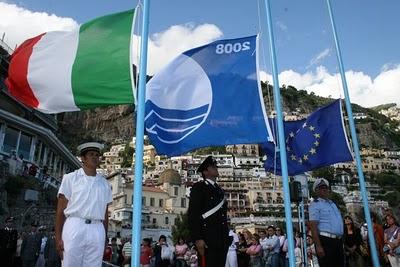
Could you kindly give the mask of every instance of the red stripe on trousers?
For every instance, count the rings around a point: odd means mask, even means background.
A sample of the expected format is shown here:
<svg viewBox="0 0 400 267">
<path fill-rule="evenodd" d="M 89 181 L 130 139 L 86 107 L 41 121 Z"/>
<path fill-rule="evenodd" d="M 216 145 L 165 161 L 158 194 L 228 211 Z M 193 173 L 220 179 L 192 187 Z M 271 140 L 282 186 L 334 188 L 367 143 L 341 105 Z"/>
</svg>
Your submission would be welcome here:
<svg viewBox="0 0 400 267">
<path fill-rule="evenodd" d="M 33 48 L 35 45 L 42 37 L 46 33 L 44 33 L 33 38 L 27 40 L 20 45 L 14 52 L 11 57 L 8 72 L 8 77 L 5 82 L 8 88 L 10 93 L 20 101 L 26 105 L 30 107 L 34 108 L 38 107 L 39 103 L 38 99 L 35 96 L 29 84 L 28 79 L 28 67 L 29 61 L 33 51 Z"/>
</svg>

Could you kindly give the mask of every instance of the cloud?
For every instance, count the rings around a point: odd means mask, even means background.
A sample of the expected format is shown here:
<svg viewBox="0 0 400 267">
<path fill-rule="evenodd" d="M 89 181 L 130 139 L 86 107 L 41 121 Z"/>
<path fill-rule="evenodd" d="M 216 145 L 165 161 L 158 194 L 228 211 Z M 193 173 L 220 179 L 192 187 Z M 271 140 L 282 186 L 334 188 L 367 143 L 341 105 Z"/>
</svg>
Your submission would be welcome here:
<svg viewBox="0 0 400 267">
<path fill-rule="evenodd" d="M 331 51 L 329 50 L 331 49 L 327 48 L 321 52 L 311 59 L 308 66 L 305 68 L 309 69 L 311 66 L 319 64 L 323 59 L 329 56 Z"/>
<path fill-rule="evenodd" d="M 148 73 L 152 75 L 168 63 L 179 54 L 187 50 L 211 42 L 223 36 L 222 32 L 217 26 L 210 24 L 195 25 L 191 23 L 181 25 L 175 25 L 162 32 L 156 33 L 151 36 L 148 46 L 149 50 L 148 56 Z M 45 32 L 58 30 L 69 31 L 74 29 L 79 26 L 77 22 L 70 18 L 64 18 L 43 12 L 33 12 L 22 7 L 11 4 L 0 2 L 0 12 L 1 16 L 0 25 L 0 39 L 3 33 L 5 33 L 5 37 L 4 41 L 9 47 L 14 48 L 25 40 Z M 134 62 L 138 63 L 138 58 L 140 43 L 140 38 L 136 36 L 133 41 L 134 48 L 133 50 Z"/>
<path fill-rule="evenodd" d="M 59 17 L 53 14 L 49 14 L 44 12 L 34 12 L 15 5 L 2 2 L 0 2 L 0 12 L 1 16 L 0 25 L 0 33 L 2 37 L 4 32 L 4 42 L 12 48 L 20 44 L 27 39 L 48 31 L 63 30 L 71 30 L 77 27 L 78 23 L 72 19 Z"/>
<path fill-rule="evenodd" d="M 378 75 L 374 78 L 360 71 L 356 71 L 350 70 L 346 72 L 346 79 L 351 101 L 365 107 L 370 107 L 382 104 L 395 102 L 400 106 L 400 64 L 396 65 L 392 64 L 386 64 Z M 305 73 L 299 73 L 292 70 L 285 70 L 279 74 L 279 80 L 280 84 L 291 85 L 300 90 L 305 90 L 309 92 L 313 92 L 317 95 L 335 98 L 344 97 L 340 75 L 339 73 L 330 73 L 324 66 L 319 66 L 313 71 L 309 71 Z M 271 75 L 262 70 L 260 75 L 261 79 L 272 81 Z"/>
<path fill-rule="evenodd" d="M 148 74 L 152 75 L 157 72 L 177 56 L 186 50 L 206 44 L 222 37 L 222 31 L 216 26 L 212 24 L 204 24 L 196 26 L 190 23 L 182 25 L 174 25 L 162 32 L 151 35 L 148 46 L 149 52 Z M 140 38 L 136 36 L 134 42 L 136 47 L 140 47 Z M 134 56 L 137 60 L 139 52 L 139 48 L 133 51 Z"/>
</svg>

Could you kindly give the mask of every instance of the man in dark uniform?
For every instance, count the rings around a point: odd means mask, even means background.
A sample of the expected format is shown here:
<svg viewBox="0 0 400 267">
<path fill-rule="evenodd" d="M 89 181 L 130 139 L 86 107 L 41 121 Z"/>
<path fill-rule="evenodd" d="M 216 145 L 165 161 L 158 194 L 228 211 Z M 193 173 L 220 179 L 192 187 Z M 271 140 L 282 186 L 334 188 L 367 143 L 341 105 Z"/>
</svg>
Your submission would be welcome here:
<svg viewBox="0 0 400 267">
<path fill-rule="evenodd" d="M 198 172 L 202 174 L 203 180 L 194 184 L 191 190 L 188 213 L 190 234 L 192 239 L 195 243 L 200 256 L 200 266 L 204 266 L 203 262 L 205 259 L 206 267 L 224 267 L 228 248 L 230 244 L 229 239 L 229 231 L 227 223 L 227 204 L 224 196 L 224 192 L 216 183 L 216 177 L 219 176 L 216 161 L 209 155 L 198 168 Z"/>
<path fill-rule="evenodd" d="M 12 217 L 8 217 L 5 221 L 5 226 L 1 229 L 0 230 L 0 257 L 1 261 L 4 266 L 12 266 L 12 262 L 14 254 L 16 251 L 18 235 L 17 230 L 13 228 L 13 219 Z"/>
<path fill-rule="evenodd" d="M 40 252 L 41 244 L 41 236 L 37 231 L 37 224 L 33 223 L 31 225 L 31 232 L 24 237 L 21 247 L 21 259 L 23 263 L 23 267 L 34 267 L 35 265 Z"/>
</svg>

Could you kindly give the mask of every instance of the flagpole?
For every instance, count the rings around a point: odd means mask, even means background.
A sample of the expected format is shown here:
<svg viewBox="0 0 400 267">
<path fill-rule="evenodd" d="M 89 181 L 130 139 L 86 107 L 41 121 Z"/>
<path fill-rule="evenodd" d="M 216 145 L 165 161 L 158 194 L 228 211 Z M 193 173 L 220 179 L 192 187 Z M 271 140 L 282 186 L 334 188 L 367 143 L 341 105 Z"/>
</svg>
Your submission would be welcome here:
<svg viewBox="0 0 400 267">
<path fill-rule="evenodd" d="M 365 181 L 362 169 L 362 165 L 357 137 L 353 115 L 351 105 L 350 97 L 348 91 L 347 83 L 341 54 L 341 50 L 339 44 L 336 28 L 331 6 L 330 0 L 327 0 L 327 4 L 336 48 L 337 54 L 337 60 L 338 60 L 345 100 L 352 140 L 357 165 L 357 169 L 359 178 L 359 183 L 363 204 L 364 212 L 368 227 L 368 233 L 369 243 L 371 250 L 372 254 L 372 258 L 374 267 L 380 267 L 377 252 L 376 245 L 373 232 L 373 227 L 370 215 L 367 192 L 366 191 Z"/>
<path fill-rule="evenodd" d="M 143 16 L 142 29 L 140 55 L 139 76 L 138 94 L 137 105 L 136 128 L 135 153 L 135 172 L 133 194 L 133 205 L 132 228 L 132 239 L 131 243 L 132 245 L 131 266 L 136 267 L 140 267 L 141 228 L 142 195 L 142 183 L 143 161 L 144 126 L 145 100 L 146 79 L 147 67 L 148 34 L 149 18 L 149 10 L 150 0 L 143 0 Z"/>
<path fill-rule="evenodd" d="M 289 181 L 287 164 L 286 145 L 284 131 L 280 92 L 278 74 L 273 31 L 271 14 L 270 7 L 270 0 L 265 0 L 266 7 L 267 21 L 268 28 L 270 53 L 272 66 L 273 78 L 274 100 L 277 114 L 278 130 L 278 135 L 280 155 L 281 166 L 282 176 L 282 181 L 284 192 L 284 200 L 286 223 L 286 228 L 288 239 L 289 267 L 295 267 L 295 257 L 294 252 L 295 248 L 294 243 L 293 228 L 290 196 Z"/>
</svg>

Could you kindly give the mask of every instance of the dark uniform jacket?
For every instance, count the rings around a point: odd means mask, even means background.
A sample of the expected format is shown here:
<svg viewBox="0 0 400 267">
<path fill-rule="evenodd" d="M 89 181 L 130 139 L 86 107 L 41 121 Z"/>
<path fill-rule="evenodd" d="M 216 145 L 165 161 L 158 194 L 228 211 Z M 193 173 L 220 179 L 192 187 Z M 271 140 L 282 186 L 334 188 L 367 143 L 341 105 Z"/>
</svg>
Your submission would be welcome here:
<svg viewBox="0 0 400 267">
<path fill-rule="evenodd" d="M 15 253 L 17 245 L 18 234 L 16 229 L 8 228 L 2 228 L 4 229 L 0 229 L 0 254 L 3 258 L 3 256 L 7 256 L 11 257 Z"/>
<path fill-rule="evenodd" d="M 41 242 L 41 235 L 37 233 L 30 233 L 24 238 L 22 243 L 21 246 L 21 258 L 23 261 L 27 261 L 36 260 L 40 252 Z"/>
<path fill-rule="evenodd" d="M 227 224 L 227 205 L 226 200 L 222 207 L 213 214 L 205 219 L 202 218 L 202 214 L 210 210 L 219 204 L 224 198 L 224 192 L 217 184 L 213 185 L 206 181 L 199 181 L 193 185 L 190 195 L 189 207 L 188 212 L 189 228 L 192 240 L 194 241 L 202 239 L 204 240 L 209 249 L 218 248 L 226 249 L 230 246 L 229 239 L 229 230 Z"/>
</svg>

